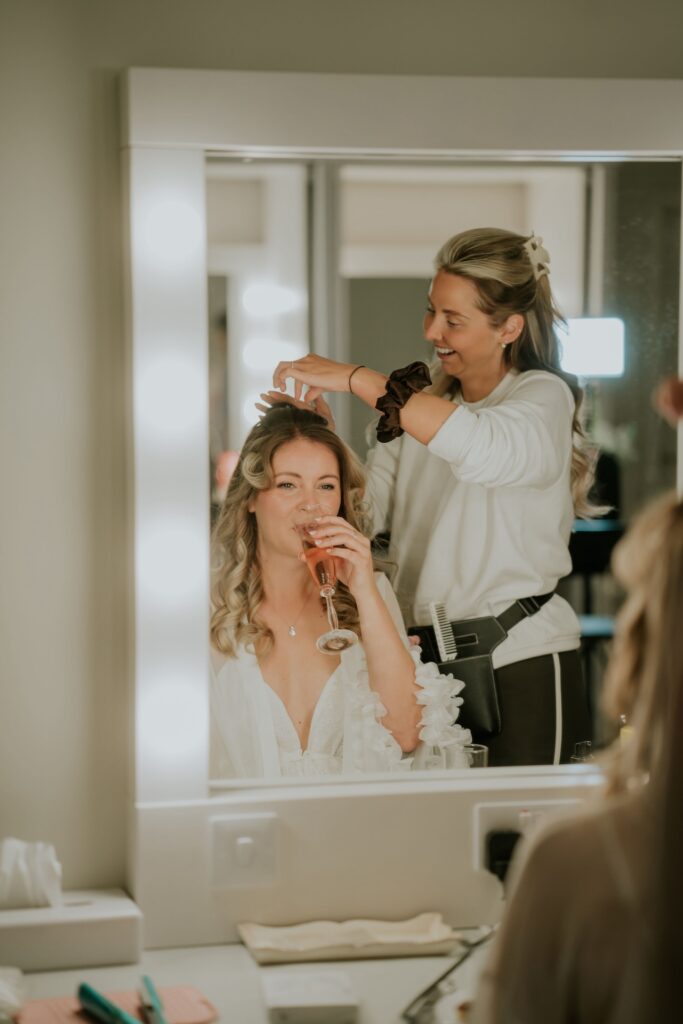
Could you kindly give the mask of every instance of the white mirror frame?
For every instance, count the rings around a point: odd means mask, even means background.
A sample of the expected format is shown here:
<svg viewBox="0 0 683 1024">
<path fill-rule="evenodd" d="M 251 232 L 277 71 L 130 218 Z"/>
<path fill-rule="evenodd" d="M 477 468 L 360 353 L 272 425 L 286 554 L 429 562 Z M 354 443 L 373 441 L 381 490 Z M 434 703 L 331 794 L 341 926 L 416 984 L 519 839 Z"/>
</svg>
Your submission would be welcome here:
<svg viewBox="0 0 683 1024">
<path fill-rule="evenodd" d="M 424 160 L 595 160 L 683 158 L 683 81 L 458 78 L 132 69 L 124 76 L 122 145 L 126 188 L 129 330 L 132 371 L 132 507 L 134 542 L 135 699 L 134 802 L 205 800 L 208 794 L 208 516 L 207 277 L 205 231 L 205 154 L 220 153 L 234 157 L 282 156 Z M 679 430 L 677 484 L 683 484 L 683 430 Z M 683 372 L 683 330 L 679 337 L 679 370 Z"/>
</svg>

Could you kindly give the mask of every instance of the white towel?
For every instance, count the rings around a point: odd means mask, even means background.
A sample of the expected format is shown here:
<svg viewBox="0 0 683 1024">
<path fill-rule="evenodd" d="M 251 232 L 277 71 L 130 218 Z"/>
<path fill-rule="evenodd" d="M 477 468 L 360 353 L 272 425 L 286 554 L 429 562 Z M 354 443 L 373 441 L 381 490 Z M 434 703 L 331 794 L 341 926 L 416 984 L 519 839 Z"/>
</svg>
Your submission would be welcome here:
<svg viewBox="0 0 683 1024">
<path fill-rule="evenodd" d="M 425 913 L 407 920 L 396 922 L 358 919 L 341 922 L 315 921 L 289 926 L 272 927 L 249 923 L 239 924 L 238 929 L 240 937 L 258 964 L 268 964 L 293 962 L 444 954 L 451 950 L 461 936 L 442 921 L 441 913 Z"/>
</svg>

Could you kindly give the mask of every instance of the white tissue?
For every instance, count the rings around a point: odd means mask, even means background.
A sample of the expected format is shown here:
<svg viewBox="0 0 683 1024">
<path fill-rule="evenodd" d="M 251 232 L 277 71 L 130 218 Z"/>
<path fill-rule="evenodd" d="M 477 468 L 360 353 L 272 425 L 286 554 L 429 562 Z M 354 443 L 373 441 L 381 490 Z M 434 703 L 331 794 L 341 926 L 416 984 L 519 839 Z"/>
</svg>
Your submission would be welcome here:
<svg viewBox="0 0 683 1024">
<path fill-rule="evenodd" d="M 13 909 L 62 904 L 61 884 L 62 869 L 52 845 L 42 842 L 27 842 L 13 838 L 6 838 L 0 842 L 0 909 Z"/>
<path fill-rule="evenodd" d="M 0 1020 L 13 1017 L 21 1010 L 26 998 L 26 991 L 22 972 L 16 968 L 0 968 Z"/>
</svg>

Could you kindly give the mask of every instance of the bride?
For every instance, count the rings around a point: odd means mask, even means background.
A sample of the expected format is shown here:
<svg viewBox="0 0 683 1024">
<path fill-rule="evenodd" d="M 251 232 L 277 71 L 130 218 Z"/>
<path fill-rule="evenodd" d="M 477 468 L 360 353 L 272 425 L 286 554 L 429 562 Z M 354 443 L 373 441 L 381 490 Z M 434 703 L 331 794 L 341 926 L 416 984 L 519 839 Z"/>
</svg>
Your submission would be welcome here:
<svg viewBox="0 0 683 1024">
<path fill-rule="evenodd" d="M 471 734 L 456 724 L 462 683 L 440 675 L 434 664 L 423 665 L 407 638 L 395 596 L 386 577 L 374 569 L 363 500 L 364 474 L 354 455 L 318 414 L 286 404 L 271 408 L 249 434 L 213 532 L 211 644 L 211 776 L 272 777 L 468 766 L 463 748 Z M 361 642 L 333 656 L 316 649 L 316 639 L 328 629 L 323 603 L 303 556 L 294 524 L 303 509 L 322 504 L 329 513 L 318 518 L 314 542 L 334 557 L 338 579 L 335 601 L 340 626 L 355 633 Z"/>
</svg>

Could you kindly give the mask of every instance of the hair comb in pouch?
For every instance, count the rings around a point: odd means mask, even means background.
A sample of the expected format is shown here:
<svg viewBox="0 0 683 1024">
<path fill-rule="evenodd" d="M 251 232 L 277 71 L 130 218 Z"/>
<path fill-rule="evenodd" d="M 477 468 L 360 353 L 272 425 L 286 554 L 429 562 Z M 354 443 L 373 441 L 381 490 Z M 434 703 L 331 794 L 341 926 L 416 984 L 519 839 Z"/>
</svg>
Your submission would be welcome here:
<svg viewBox="0 0 683 1024">
<path fill-rule="evenodd" d="M 447 615 L 443 603 L 431 602 L 429 606 L 432 623 L 441 661 L 445 663 L 454 661 L 457 657 L 458 651 L 452 627 Z"/>
</svg>

